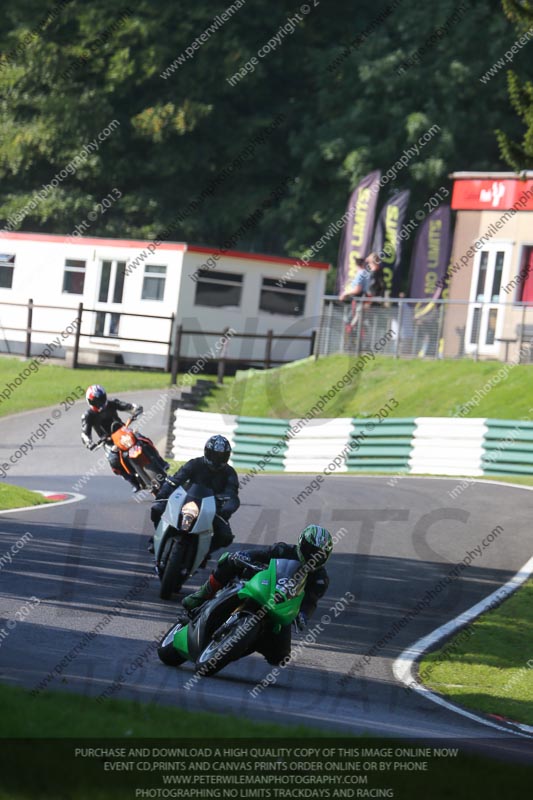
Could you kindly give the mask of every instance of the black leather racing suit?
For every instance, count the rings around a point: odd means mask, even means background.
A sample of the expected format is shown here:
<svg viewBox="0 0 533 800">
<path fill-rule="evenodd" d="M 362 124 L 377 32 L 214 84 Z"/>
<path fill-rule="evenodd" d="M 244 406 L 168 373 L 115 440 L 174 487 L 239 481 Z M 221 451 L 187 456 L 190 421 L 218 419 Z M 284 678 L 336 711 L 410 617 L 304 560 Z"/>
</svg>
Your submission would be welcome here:
<svg viewBox="0 0 533 800">
<path fill-rule="evenodd" d="M 198 457 L 188 461 L 172 476 L 166 479 L 151 508 L 151 518 L 156 528 L 166 505 L 163 501 L 167 499 L 178 486 L 182 486 L 185 482 L 198 483 L 213 490 L 214 494 L 225 498 L 223 502 L 217 503 L 217 513 L 213 521 L 213 537 L 210 548 L 210 553 L 217 549 L 228 546 L 234 539 L 228 520 L 241 504 L 238 495 L 239 486 L 237 472 L 227 464 L 218 470 L 214 470 L 208 467 L 203 457 Z"/>
</svg>

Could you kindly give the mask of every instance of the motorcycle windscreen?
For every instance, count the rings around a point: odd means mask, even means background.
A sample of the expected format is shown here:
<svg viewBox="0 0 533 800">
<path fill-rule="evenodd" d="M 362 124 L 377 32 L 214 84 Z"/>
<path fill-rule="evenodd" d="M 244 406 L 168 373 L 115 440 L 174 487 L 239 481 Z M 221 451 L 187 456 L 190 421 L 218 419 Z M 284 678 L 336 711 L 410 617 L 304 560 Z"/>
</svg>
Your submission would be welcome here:
<svg viewBox="0 0 533 800">
<path fill-rule="evenodd" d="M 267 569 L 263 570 L 252 577 L 239 592 L 239 598 L 249 597 L 262 606 L 266 606 L 270 617 L 275 624 L 288 625 L 294 620 L 299 612 L 303 599 L 306 579 L 306 575 L 299 561 L 286 559 L 272 559 Z"/>
<path fill-rule="evenodd" d="M 214 497 L 214 493 L 212 489 L 198 483 L 193 483 L 185 487 L 187 495 L 187 500 L 196 500 L 198 503 L 202 500 L 207 497 Z"/>
</svg>

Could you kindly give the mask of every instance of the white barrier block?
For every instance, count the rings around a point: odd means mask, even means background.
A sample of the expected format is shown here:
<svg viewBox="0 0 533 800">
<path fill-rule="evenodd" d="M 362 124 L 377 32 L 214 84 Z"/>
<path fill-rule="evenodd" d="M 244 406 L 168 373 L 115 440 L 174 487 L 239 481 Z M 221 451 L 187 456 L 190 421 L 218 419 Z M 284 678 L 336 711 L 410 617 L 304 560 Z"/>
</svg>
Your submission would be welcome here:
<svg viewBox="0 0 533 800">
<path fill-rule="evenodd" d="M 482 463 L 484 438 L 487 428 L 486 419 L 438 418 L 419 418 L 415 420 L 417 426 L 413 434 L 412 449 L 409 460 L 410 473 L 420 473 L 436 475 L 462 475 L 479 476 L 483 474 Z"/>
<path fill-rule="evenodd" d="M 285 471 L 304 472 L 321 472 L 326 468 L 331 465 L 335 468 L 335 472 L 347 472 L 345 460 L 338 466 L 332 464 L 333 460 L 339 457 L 348 445 L 352 428 L 352 418 L 338 418 L 336 419 L 318 419 L 310 421 L 289 440 L 284 460 L 284 467 Z M 291 420 L 291 427 L 296 426 L 300 420 Z"/>
<path fill-rule="evenodd" d="M 236 416 L 215 413 L 194 411 L 177 408 L 175 414 L 175 422 L 173 428 L 173 440 L 172 457 L 178 461 L 184 461 L 203 455 L 205 443 L 209 437 L 215 434 L 220 434 L 226 437 L 233 449 L 234 443 L 234 436 L 237 425 Z"/>
</svg>

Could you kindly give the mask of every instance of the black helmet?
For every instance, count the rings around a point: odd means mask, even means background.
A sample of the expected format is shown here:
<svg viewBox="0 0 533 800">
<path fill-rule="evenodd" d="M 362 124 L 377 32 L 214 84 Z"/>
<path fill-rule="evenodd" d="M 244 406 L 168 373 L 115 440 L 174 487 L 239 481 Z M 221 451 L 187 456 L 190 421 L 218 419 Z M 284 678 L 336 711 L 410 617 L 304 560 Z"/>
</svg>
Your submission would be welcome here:
<svg viewBox="0 0 533 800">
<path fill-rule="evenodd" d="M 205 445 L 204 452 L 204 460 L 208 467 L 213 470 L 220 470 L 228 462 L 231 452 L 231 446 L 228 440 L 223 435 L 214 435 L 209 438 Z"/>
<path fill-rule="evenodd" d="M 333 541 L 330 532 L 322 526 L 312 524 L 304 528 L 300 534 L 298 540 L 297 549 L 299 560 L 303 563 L 307 563 L 314 570 L 326 563 L 333 549 Z"/>
<path fill-rule="evenodd" d="M 105 408 L 107 404 L 107 395 L 103 386 L 99 385 L 90 385 L 86 391 L 86 399 L 92 411 L 99 412 Z"/>
</svg>

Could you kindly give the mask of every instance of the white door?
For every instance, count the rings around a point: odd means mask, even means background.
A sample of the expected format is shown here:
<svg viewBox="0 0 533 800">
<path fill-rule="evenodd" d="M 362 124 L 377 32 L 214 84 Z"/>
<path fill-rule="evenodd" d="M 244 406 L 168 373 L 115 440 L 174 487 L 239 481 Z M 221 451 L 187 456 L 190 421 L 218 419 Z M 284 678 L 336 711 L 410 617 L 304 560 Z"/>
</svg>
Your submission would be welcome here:
<svg viewBox="0 0 533 800">
<path fill-rule="evenodd" d="M 505 284 L 509 272 L 512 250 L 512 244 L 493 244 L 486 247 L 477 254 L 474 261 L 469 308 L 468 312 L 465 342 L 465 351 L 472 354 L 477 351 L 479 355 L 496 356 L 501 345 L 497 340 L 502 334 L 504 310 L 500 304 L 501 288 Z"/>
<path fill-rule="evenodd" d="M 100 266 L 100 273 L 96 306 L 97 312 L 95 318 L 94 336 L 119 336 L 120 313 L 108 309 L 111 304 L 122 305 L 126 262 L 119 261 L 103 260 Z"/>
</svg>

